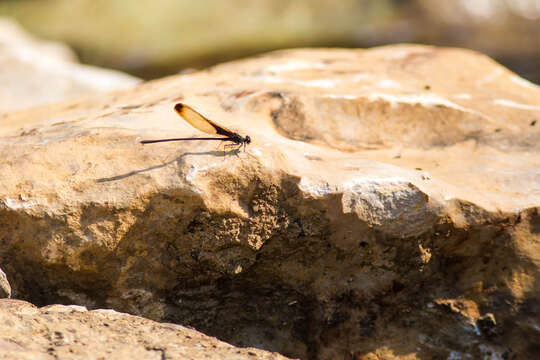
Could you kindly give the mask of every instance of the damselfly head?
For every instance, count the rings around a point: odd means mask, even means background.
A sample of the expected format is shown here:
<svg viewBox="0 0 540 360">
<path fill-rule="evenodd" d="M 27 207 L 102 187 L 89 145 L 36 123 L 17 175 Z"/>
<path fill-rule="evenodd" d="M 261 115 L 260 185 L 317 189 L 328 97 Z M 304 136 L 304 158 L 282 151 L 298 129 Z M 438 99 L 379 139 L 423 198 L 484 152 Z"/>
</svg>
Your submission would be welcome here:
<svg viewBox="0 0 540 360">
<path fill-rule="evenodd" d="M 245 138 L 244 142 L 247 144 L 250 144 L 251 143 L 251 139 L 249 135 L 248 134 Z"/>
</svg>

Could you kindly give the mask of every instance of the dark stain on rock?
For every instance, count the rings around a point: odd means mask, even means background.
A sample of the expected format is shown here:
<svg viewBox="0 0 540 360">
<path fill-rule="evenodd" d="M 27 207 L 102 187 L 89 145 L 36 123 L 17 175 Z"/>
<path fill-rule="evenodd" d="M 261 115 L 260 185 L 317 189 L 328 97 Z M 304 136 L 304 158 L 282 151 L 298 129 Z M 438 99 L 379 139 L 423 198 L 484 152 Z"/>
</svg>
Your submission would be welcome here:
<svg viewBox="0 0 540 360">
<path fill-rule="evenodd" d="M 306 236 L 306 233 L 305 233 L 302 221 L 300 218 L 298 218 L 293 222 L 298 226 L 299 230 L 298 233 L 297 238 L 301 238 Z"/>
<path fill-rule="evenodd" d="M 269 92 L 268 95 L 268 97 L 273 98 L 284 99 L 284 97 L 283 93 L 279 92 Z"/>
<path fill-rule="evenodd" d="M 540 234 L 540 213 L 538 209 L 531 210 L 530 227 L 531 233 L 536 235 Z"/>
<path fill-rule="evenodd" d="M 196 261 L 200 260 L 199 259 L 200 251 L 196 249 L 192 249 L 190 254 L 192 258 Z"/>
<path fill-rule="evenodd" d="M 490 313 L 488 313 L 483 316 L 477 319 L 476 321 L 476 325 L 480 331 L 482 335 L 489 339 L 494 337 L 496 336 L 498 331 L 496 321 L 494 315 Z"/>
</svg>

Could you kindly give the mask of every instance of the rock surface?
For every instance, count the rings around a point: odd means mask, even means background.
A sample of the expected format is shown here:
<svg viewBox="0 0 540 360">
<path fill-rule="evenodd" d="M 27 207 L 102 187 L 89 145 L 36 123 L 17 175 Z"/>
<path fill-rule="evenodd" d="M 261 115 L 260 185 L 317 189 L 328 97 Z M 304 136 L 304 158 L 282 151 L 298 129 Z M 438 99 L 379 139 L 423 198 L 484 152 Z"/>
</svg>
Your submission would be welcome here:
<svg viewBox="0 0 540 360">
<path fill-rule="evenodd" d="M 7 298 L 11 297 L 11 287 L 8 281 L 5 273 L 0 268 L 0 299 L 3 298 Z"/>
<path fill-rule="evenodd" d="M 125 89 L 133 86 L 140 81 L 136 78 L 119 72 L 78 64 L 75 55 L 69 48 L 62 44 L 37 40 L 28 35 L 14 22 L 0 18 L 0 113 L 18 110 L 32 106 L 46 104 L 111 90 Z"/>
<path fill-rule="evenodd" d="M 488 356 L 512 359 L 532 357 L 540 343 L 539 275 L 540 245 L 540 89 L 478 53 L 455 49 L 403 45 L 361 50 L 305 50 L 283 51 L 215 67 L 206 71 L 149 82 L 126 91 L 18 112 L 0 117 L 0 241 L 0 262 L 10 278 L 14 295 L 39 304 L 73 303 L 93 308 L 108 307 L 154 319 L 186 324 L 235 344 L 259 347 L 304 359 L 480 358 Z M 181 120 L 172 109 L 178 100 L 194 106 L 210 118 L 253 139 L 246 152 L 224 156 L 210 141 L 140 145 L 140 138 L 204 136 Z"/>
<path fill-rule="evenodd" d="M 253 348 L 240 349 L 188 328 L 179 325 L 160 323 L 111 310 L 98 310 L 90 311 L 80 306 L 72 306 L 54 305 L 38 308 L 29 303 L 18 300 L 0 300 L 0 359 L 11 359 L 16 360 L 29 359 L 142 359 L 146 360 L 183 359 L 197 360 L 202 359 L 265 359 L 272 360 L 287 359 L 282 356 Z"/>
</svg>

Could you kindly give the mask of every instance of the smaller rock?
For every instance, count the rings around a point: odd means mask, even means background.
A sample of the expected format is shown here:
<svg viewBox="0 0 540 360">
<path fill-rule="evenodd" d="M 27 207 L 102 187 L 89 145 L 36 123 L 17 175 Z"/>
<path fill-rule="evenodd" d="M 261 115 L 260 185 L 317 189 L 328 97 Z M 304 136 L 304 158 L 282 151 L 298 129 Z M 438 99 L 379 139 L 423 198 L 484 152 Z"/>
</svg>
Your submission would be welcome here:
<svg viewBox="0 0 540 360">
<path fill-rule="evenodd" d="M 29 107 L 53 103 L 68 99 L 104 92 L 129 88 L 140 82 L 138 78 L 116 71 L 98 68 L 78 63 L 75 53 L 64 44 L 37 39 L 27 33 L 16 23 L 9 19 L 0 18 L 0 79 L 2 86 L 2 91 L 0 95 L 0 112 L 19 111 Z"/>
<path fill-rule="evenodd" d="M 0 269 L 0 298 L 10 298 L 11 296 L 11 287 L 7 279 L 7 277 L 5 273 Z"/>
<path fill-rule="evenodd" d="M 23 300 L 0 299 L 0 359 L 5 360 L 34 359 L 72 359 L 76 360 L 95 359 L 139 359 L 143 360 L 164 359 L 178 359 L 193 360 L 204 359 L 213 360 L 288 360 L 283 355 L 253 348 L 238 348 L 181 325 L 161 323 L 108 309 L 88 311 L 85 307 L 80 306 L 55 304 L 39 308 Z"/>
</svg>

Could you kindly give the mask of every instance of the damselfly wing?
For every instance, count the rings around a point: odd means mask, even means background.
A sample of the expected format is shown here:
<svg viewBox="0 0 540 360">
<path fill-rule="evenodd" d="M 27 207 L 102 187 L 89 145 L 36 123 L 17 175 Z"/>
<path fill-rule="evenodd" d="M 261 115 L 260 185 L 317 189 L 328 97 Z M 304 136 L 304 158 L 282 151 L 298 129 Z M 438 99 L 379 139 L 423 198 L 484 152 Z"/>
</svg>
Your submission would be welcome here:
<svg viewBox="0 0 540 360">
<path fill-rule="evenodd" d="M 217 124 L 208 119 L 196 111 L 192 108 L 182 103 L 175 104 L 175 111 L 186 121 L 191 125 L 197 129 L 203 132 L 210 134 L 217 134 L 229 137 L 234 133 L 224 127 Z"/>
<path fill-rule="evenodd" d="M 181 103 L 175 104 L 175 110 L 184 120 L 197 129 L 208 134 L 215 134 L 224 136 L 225 137 L 207 138 L 202 137 L 196 138 L 176 138 L 152 140 L 142 140 L 141 143 L 144 144 L 173 141 L 194 140 L 212 140 L 229 141 L 240 146 L 245 146 L 251 142 L 251 138 L 248 136 L 243 137 L 240 135 L 208 119 L 198 112 L 189 106 Z"/>
</svg>

